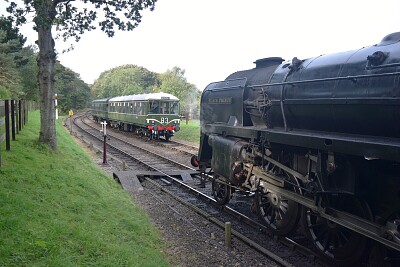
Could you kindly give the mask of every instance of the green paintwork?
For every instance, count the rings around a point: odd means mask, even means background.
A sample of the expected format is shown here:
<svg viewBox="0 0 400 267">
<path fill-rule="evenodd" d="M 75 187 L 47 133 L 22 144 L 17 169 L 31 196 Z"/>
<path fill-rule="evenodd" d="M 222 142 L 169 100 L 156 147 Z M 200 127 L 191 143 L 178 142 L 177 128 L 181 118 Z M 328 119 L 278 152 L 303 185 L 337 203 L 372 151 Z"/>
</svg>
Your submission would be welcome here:
<svg viewBox="0 0 400 267">
<path fill-rule="evenodd" d="M 113 120 L 122 122 L 128 124 L 133 124 L 142 127 L 146 127 L 154 122 L 154 125 L 160 125 L 167 126 L 171 125 L 171 126 L 175 124 L 178 125 L 180 124 L 180 119 L 179 115 L 171 114 L 150 114 L 146 115 L 128 114 L 119 113 L 113 112 L 109 112 L 108 117 L 109 115 L 109 120 Z"/>
</svg>

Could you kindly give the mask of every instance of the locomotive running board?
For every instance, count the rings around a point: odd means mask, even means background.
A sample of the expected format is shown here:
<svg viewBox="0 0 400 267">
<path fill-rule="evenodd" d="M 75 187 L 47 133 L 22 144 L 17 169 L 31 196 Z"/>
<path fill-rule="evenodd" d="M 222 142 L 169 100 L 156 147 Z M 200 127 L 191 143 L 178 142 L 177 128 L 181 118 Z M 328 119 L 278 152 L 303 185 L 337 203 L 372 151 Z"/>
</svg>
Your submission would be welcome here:
<svg viewBox="0 0 400 267">
<path fill-rule="evenodd" d="M 204 133 L 219 134 L 225 136 L 230 136 L 258 140 L 262 139 L 272 143 L 275 143 L 309 148 L 325 150 L 342 153 L 352 154 L 368 158 L 377 158 L 400 162 L 400 139 L 396 138 L 379 137 L 356 135 L 350 135 L 335 134 L 323 132 L 309 131 L 290 130 L 263 128 L 251 126 L 241 127 L 235 127 L 224 124 L 206 124 L 203 128 L 205 129 Z"/>
<path fill-rule="evenodd" d="M 382 236 L 386 233 L 389 233 L 388 229 L 386 229 L 379 225 L 355 216 L 348 213 L 344 212 L 331 208 L 324 208 L 316 205 L 316 201 L 302 196 L 296 193 L 285 190 L 272 184 L 268 183 L 268 189 L 274 192 L 278 193 L 287 198 L 293 200 L 306 207 L 318 213 L 320 216 L 354 231 L 377 241 L 395 250 L 400 251 L 400 244 L 392 242 Z"/>
<path fill-rule="evenodd" d="M 349 134 L 348 135 L 327 133 L 323 132 L 303 131 L 292 130 L 287 132 L 279 129 L 263 129 L 261 135 L 265 135 L 265 139 L 270 142 L 311 148 L 320 149 L 344 153 L 357 155 L 368 158 L 376 158 L 390 160 L 400 161 L 400 141 L 398 138 L 378 137 Z"/>
</svg>

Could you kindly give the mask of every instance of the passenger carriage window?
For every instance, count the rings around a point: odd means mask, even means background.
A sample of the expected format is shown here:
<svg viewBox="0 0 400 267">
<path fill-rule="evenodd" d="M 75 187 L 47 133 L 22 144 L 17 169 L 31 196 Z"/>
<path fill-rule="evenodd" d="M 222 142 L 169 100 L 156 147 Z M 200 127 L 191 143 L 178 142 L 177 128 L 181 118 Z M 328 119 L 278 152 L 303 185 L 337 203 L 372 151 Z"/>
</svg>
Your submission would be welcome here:
<svg viewBox="0 0 400 267">
<path fill-rule="evenodd" d="M 138 109 L 137 114 L 139 115 L 143 115 L 143 106 L 142 102 L 139 102 L 138 105 Z"/>
</svg>

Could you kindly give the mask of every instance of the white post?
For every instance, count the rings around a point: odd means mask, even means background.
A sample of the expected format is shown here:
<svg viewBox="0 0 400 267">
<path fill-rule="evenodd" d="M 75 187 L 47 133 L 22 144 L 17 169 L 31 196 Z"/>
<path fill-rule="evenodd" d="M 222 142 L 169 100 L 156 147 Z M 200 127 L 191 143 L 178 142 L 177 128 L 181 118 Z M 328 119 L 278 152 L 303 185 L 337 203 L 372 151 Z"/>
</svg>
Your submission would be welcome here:
<svg viewBox="0 0 400 267">
<path fill-rule="evenodd" d="M 106 132 L 106 128 L 107 122 L 105 121 L 103 122 L 101 122 L 103 135 L 104 140 L 103 141 L 103 164 L 106 164 L 107 163 L 106 156 L 106 141 L 107 137 Z"/>
<path fill-rule="evenodd" d="M 57 92 L 55 95 L 55 119 L 58 120 L 58 111 L 57 104 L 58 106 L 57 97 Z"/>
</svg>

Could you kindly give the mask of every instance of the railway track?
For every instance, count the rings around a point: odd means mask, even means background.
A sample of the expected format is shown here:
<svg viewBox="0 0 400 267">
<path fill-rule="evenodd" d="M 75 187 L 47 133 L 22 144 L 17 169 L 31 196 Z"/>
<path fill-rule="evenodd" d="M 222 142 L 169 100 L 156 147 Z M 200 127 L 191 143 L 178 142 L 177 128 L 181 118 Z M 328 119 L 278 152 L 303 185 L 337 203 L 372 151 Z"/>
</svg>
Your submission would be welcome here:
<svg viewBox="0 0 400 267">
<path fill-rule="evenodd" d="M 166 142 L 163 140 L 152 140 L 157 144 L 167 148 L 176 150 L 184 153 L 190 156 L 195 155 L 197 155 L 199 147 L 188 144 L 175 140 L 170 140 L 167 142 Z"/>
<path fill-rule="evenodd" d="M 178 151 L 190 156 L 197 155 L 198 151 L 198 144 L 197 146 L 180 141 L 176 140 L 171 140 L 167 141 L 163 139 L 155 140 L 151 140 L 146 137 L 141 137 L 131 132 L 127 132 L 116 130 L 118 129 L 109 128 L 108 131 L 115 134 L 119 134 L 117 135 L 126 137 L 126 142 L 132 142 L 132 140 L 138 140 L 136 141 L 141 142 L 146 139 L 148 143 L 168 149 Z M 89 115 L 87 114 L 84 118 L 89 125 L 99 130 L 101 129 L 100 125 L 95 123 L 91 120 Z"/>
<path fill-rule="evenodd" d="M 237 231 L 233 231 L 234 236 L 274 261 L 281 266 L 321 266 L 322 262 L 320 262 L 316 254 L 303 245 L 293 239 L 285 238 L 280 238 L 270 235 L 267 228 L 257 221 L 257 217 L 250 212 L 251 198 L 247 196 L 235 195 L 233 201 L 227 206 L 219 206 L 211 196 L 211 187 L 209 181 L 204 188 L 196 180 L 183 182 L 167 174 L 173 171 L 193 171 L 193 168 L 161 155 L 154 151 L 154 143 L 140 144 L 127 140 L 125 136 L 121 138 L 112 133 L 108 142 L 107 150 L 114 157 L 125 163 L 125 168 L 132 169 L 137 172 L 154 171 L 164 174 L 164 179 L 155 180 L 145 177 L 145 183 L 149 190 L 157 188 L 167 194 L 186 205 L 208 220 L 214 223 L 220 227 L 224 227 L 224 222 L 231 221 L 233 229 L 240 229 Z M 101 147 L 102 138 L 99 129 L 84 123 L 85 119 L 81 119 L 81 123 L 77 122 L 78 117 L 75 118 L 76 128 L 80 127 L 85 133 L 91 135 L 93 140 L 97 140 L 97 146 Z M 169 185 L 167 189 L 164 185 Z"/>
</svg>

